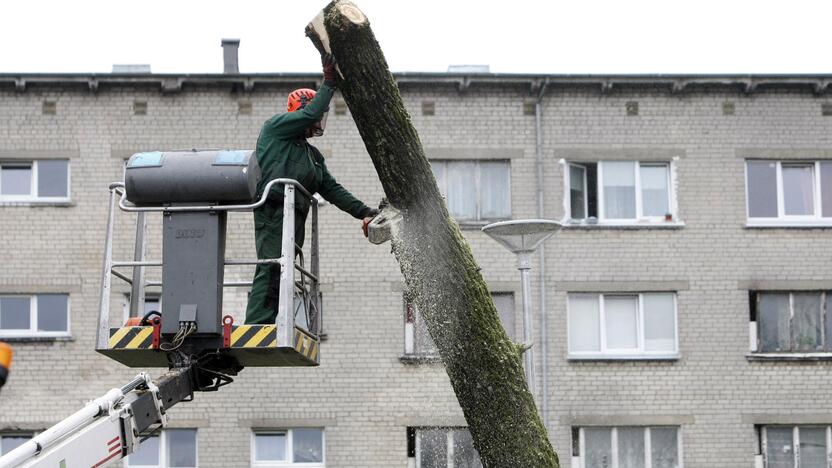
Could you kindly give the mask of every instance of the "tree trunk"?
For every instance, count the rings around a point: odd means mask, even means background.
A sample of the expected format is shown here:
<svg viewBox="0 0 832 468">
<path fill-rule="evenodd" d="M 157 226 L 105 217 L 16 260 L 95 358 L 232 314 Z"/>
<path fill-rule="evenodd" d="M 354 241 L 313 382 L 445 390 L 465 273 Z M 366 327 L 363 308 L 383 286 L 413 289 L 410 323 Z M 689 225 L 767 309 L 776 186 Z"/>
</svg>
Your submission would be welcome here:
<svg viewBox="0 0 832 468">
<path fill-rule="evenodd" d="M 437 347 L 469 427 L 475 446 L 485 467 L 559 467 L 558 462 L 525 381 L 519 348 L 505 333 L 485 282 L 470 250 L 457 225 L 449 215 L 416 131 L 404 106 L 397 86 L 364 14 L 352 2 L 334 0 L 310 26 L 308 33 L 317 47 L 332 52 L 337 61 L 340 75 L 338 84 L 372 160 L 390 204 L 402 212 L 402 219 L 392 241 L 393 252 L 400 265 L 409 299 L 416 304 Z"/>
</svg>

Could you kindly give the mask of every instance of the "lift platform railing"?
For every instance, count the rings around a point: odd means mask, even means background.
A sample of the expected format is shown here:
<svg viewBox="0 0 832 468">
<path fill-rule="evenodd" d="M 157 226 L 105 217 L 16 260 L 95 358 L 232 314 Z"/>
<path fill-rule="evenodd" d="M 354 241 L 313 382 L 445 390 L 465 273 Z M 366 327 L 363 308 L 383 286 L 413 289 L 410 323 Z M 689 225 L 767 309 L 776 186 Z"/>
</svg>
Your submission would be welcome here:
<svg viewBox="0 0 832 468">
<path fill-rule="evenodd" d="M 146 287 L 165 287 L 160 281 L 145 281 L 145 267 L 164 267 L 162 261 L 145 259 L 147 248 L 146 213 L 189 212 L 252 211 L 265 203 L 272 188 L 279 183 L 284 186 L 282 245 L 280 258 L 246 260 L 234 259 L 224 259 L 224 266 L 280 264 L 281 268 L 279 304 L 276 320 L 277 342 L 292 346 L 296 327 L 303 329 L 317 339 L 321 336 L 322 312 L 319 282 L 318 200 L 296 180 L 279 178 L 267 183 L 260 198 L 252 204 L 220 205 L 188 205 L 136 206 L 128 201 L 124 183 L 118 182 L 109 185 L 110 194 L 101 287 L 98 324 L 96 334 L 96 349 L 107 349 L 110 332 L 110 307 L 113 276 L 131 285 L 130 316 L 137 316 L 145 297 Z M 113 261 L 113 244 L 116 204 L 121 211 L 137 213 L 137 225 L 134 250 L 134 259 L 130 261 Z M 310 268 L 305 267 L 303 252 L 297 248 L 295 241 L 295 191 L 299 191 L 311 200 L 311 223 Z M 253 283 L 249 281 L 223 282 L 223 287 L 248 287 Z M 128 276 L 116 270 L 118 268 L 132 268 L 132 275 Z M 301 312 L 304 324 L 297 323 L 297 315 Z"/>
</svg>

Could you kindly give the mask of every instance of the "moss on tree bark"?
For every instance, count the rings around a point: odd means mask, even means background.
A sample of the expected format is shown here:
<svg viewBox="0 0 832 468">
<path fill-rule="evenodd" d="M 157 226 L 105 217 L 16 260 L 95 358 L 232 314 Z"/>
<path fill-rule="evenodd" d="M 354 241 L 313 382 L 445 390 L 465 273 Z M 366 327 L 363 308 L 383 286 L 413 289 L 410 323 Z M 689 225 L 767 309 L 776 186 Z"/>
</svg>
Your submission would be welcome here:
<svg viewBox="0 0 832 468">
<path fill-rule="evenodd" d="M 404 214 L 399 229 L 392 242 L 394 254 L 400 265 L 409 297 L 417 306 L 437 347 L 483 463 L 487 467 L 559 467 L 558 461 L 526 383 L 518 348 L 505 333 L 487 287 L 468 245 L 446 208 L 417 133 L 403 104 L 398 88 L 366 18 L 351 2 L 335 0 L 324 8 L 323 18 L 328 44 L 337 61 L 340 73 L 338 84 L 375 167 L 389 202 Z M 321 47 L 319 38 L 313 37 L 316 46 Z"/>
</svg>

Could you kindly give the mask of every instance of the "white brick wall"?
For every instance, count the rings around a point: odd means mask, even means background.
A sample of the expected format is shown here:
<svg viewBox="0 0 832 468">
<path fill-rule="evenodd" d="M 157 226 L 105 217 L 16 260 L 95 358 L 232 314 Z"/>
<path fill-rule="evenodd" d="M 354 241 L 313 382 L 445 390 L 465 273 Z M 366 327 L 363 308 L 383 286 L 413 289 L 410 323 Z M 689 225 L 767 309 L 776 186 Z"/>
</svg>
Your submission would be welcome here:
<svg viewBox="0 0 832 468">
<path fill-rule="evenodd" d="M 832 120 L 820 116 L 820 98 L 802 91 L 762 91 L 746 96 L 723 89 L 676 94 L 654 89 L 615 90 L 606 96 L 591 88 L 567 87 L 550 90 L 543 102 L 545 217 L 559 220 L 563 215 L 561 157 L 571 149 L 678 148 L 679 214 L 686 226 L 677 230 L 566 230 L 546 244 L 550 434 L 564 466 L 569 466 L 572 422 L 581 418 L 673 416 L 682 420 L 685 467 L 752 467 L 755 444 L 752 415 L 828 415 L 832 424 L 828 363 L 761 363 L 748 361 L 748 298 L 738 283 L 754 280 L 830 280 L 831 238 L 827 229 L 745 229 L 744 161 L 734 152 L 750 148 L 829 148 Z M 33 155 L 47 150 L 71 153 L 72 205 L 67 207 L 0 206 L 0 292 L 36 292 L 48 288 L 71 292 L 73 340 L 13 344 L 16 352 L 12 378 L 0 397 L 0 428 L 45 428 L 95 396 L 131 377 L 136 373 L 93 352 L 108 183 L 120 179 L 124 156 L 137 150 L 253 146 L 261 123 L 283 104 L 287 89 L 266 88 L 244 96 L 254 104 L 252 116 L 237 116 L 238 95 L 220 87 L 197 88 L 166 96 L 151 88 L 103 87 L 94 95 L 82 88 L 51 86 L 20 91 L 0 90 L 0 154 Z M 463 424 L 460 412 L 441 364 L 407 365 L 398 361 L 404 346 L 399 272 L 388 246 L 372 246 L 361 237 L 358 222 L 330 205 L 322 210 L 321 259 L 328 339 L 322 346 L 320 369 L 246 369 L 231 386 L 175 408 L 172 420 L 198 425 L 200 458 L 203 467 L 248 467 L 250 426 L 300 420 L 326 426 L 327 467 L 405 467 L 407 425 Z M 565 303 L 570 281 L 630 282 L 679 281 L 689 285 L 678 293 L 681 360 L 673 362 L 567 362 Z M 522 156 L 511 159 L 513 217 L 537 217 L 534 117 L 521 113 L 526 90 L 496 87 L 473 88 L 462 95 L 450 88 L 408 87 L 403 96 L 426 148 L 505 148 Z M 326 136 L 314 142 L 329 155 L 326 163 L 339 181 L 368 204 L 375 204 L 383 194 L 351 118 L 331 114 Z M 492 284 L 520 288 L 513 257 L 477 230 L 465 230 L 486 279 Z M 254 256 L 251 215 L 231 214 L 228 229 L 228 257 Z M 117 252 L 122 259 L 131 256 L 133 229 L 127 216 L 120 216 Z M 243 319 L 245 290 L 228 290 L 224 310 Z M 539 277 L 533 273 L 534 335 L 539 342 Z M 150 258 L 161 257 L 160 222 L 153 220 Z M 421 99 L 436 100 L 436 116 L 421 116 Z M 42 100 L 57 100 L 57 116 L 41 115 Z M 132 115 L 133 100 L 147 100 L 147 116 Z M 624 104 L 639 100 L 639 116 L 626 117 Z M 736 102 L 736 116 L 722 116 L 722 101 Z M 231 279 L 250 279 L 251 269 L 230 270 Z M 113 296 L 114 320 L 121 318 L 120 297 Z M 540 392 L 540 345 L 534 347 Z"/>
</svg>

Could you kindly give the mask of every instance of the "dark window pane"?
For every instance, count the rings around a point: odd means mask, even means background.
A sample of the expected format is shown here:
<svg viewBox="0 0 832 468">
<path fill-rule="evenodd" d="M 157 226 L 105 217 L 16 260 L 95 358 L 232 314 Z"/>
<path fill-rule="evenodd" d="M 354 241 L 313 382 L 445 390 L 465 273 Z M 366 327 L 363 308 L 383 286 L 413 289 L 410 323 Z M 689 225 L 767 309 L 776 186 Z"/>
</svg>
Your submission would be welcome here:
<svg viewBox="0 0 832 468">
<path fill-rule="evenodd" d="M 159 465 L 160 460 L 159 455 L 160 448 L 159 445 L 159 436 L 153 436 L 142 442 L 138 450 L 128 457 L 128 466 L 143 465 Z"/>
<path fill-rule="evenodd" d="M 604 217 L 608 219 L 632 219 L 636 217 L 635 196 L 635 162 L 604 162 L 602 167 L 604 211 Z"/>
<path fill-rule="evenodd" d="M 789 324 L 789 294 L 760 293 L 758 297 L 759 304 L 758 313 L 760 336 L 760 351 L 768 352 L 771 351 L 785 351 L 789 350 L 790 333 Z"/>
<path fill-rule="evenodd" d="M 679 465 L 677 428 L 673 427 L 654 427 L 650 429 L 651 435 L 651 452 L 652 468 L 678 468 Z"/>
<path fill-rule="evenodd" d="M 0 195 L 31 195 L 31 186 L 32 170 L 31 166 L 11 165 L 4 165 L 0 167 Z"/>
<path fill-rule="evenodd" d="M 5 435 L 0 438 L 0 455 L 6 454 L 28 441 L 32 437 L 21 435 Z"/>
<path fill-rule="evenodd" d="M 514 299 L 514 295 L 510 293 L 497 293 L 492 294 L 492 298 L 500 317 L 501 322 L 508 336 L 513 339 L 515 334 L 515 320 Z"/>
<path fill-rule="evenodd" d="M 826 428 L 822 427 L 799 427 L 799 434 L 800 460 L 800 468 L 827 468 Z"/>
<path fill-rule="evenodd" d="M 68 197 L 68 160 L 43 160 L 38 162 L 38 196 L 43 197 Z"/>
<path fill-rule="evenodd" d="M 820 165 L 820 169 L 822 208 L 822 217 L 832 217 L 832 162 L 822 162 Z"/>
<path fill-rule="evenodd" d="M 825 307 L 825 318 L 826 337 L 825 350 L 832 350 L 832 292 L 828 291 L 825 294 L 826 298 Z"/>
<path fill-rule="evenodd" d="M 419 452 L 420 464 L 419 468 L 447 468 L 447 431 L 438 429 L 425 429 L 419 431 Z"/>
<path fill-rule="evenodd" d="M 573 165 L 569 165 L 570 193 L 570 208 L 571 218 L 576 219 L 582 219 L 586 217 L 586 185 L 585 180 L 586 170 L 583 166 Z"/>
<path fill-rule="evenodd" d="M 469 431 L 465 429 L 453 430 L 453 442 L 454 446 L 453 465 L 454 468 L 483 468 L 478 454 L 473 445 L 473 441 Z"/>
<path fill-rule="evenodd" d="M 509 187 L 509 163 L 501 161 L 493 162 L 480 162 L 479 166 L 480 174 L 480 214 L 482 219 L 497 219 L 510 217 L 510 200 L 511 202 Z"/>
<path fill-rule="evenodd" d="M 293 446 L 294 462 L 297 463 L 301 462 L 306 463 L 319 463 L 323 462 L 323 445 L 322 430 L 311 428 L 309 429 L 297 429 L 293 430 Z"/>
<path fill-rule="evenodd" d="M 795 464 L 793 445 L 793 431 L 792 427 L 778 427 L 775 426 L 766 428 L 766 468 L 794 468 Z"/>
<path fill-rule="evenodd" d="M 598 192 L 597 175 L 597 163 L 587 163 L 585 165 L 587 172 L 587 198 L 588 196 L 587 207 L 588 210 L 587 215 L 589 217 L 598 217 L 598 203 L 597 196 Z"/>
<path fill-rule="evenodd" d="M 286 435 L 283 433 L 275 433 L 273 434 L 255 434 L 255 459 L 259 461 L 286 461 Z"/>
<path fill-rule="evenodd" d="M 618 468 L 645 468 L 645 430 L 640 427 L 633 427 L 631 428 L 618 428 Z"/>
<path fill-rule="evenodd" d="M 802 164 L 800 165 L 782 165 L 783 196 L 784 204 L 784 215 L 814 215 L 814 164 Z"/>
<path fill-rule="evenodd" d="M 747 166 L 748 200 L 748 212 L 750 217 L 778 217 L 777 198 L 776 163 L 769 161 L 748 161 Z"/>
<path fill-rule="evenodd" d="M 166 431 L 168 439 L 168 458 L 169 466 L 174 467 L 197 467 L 196 430 L 190 429 L 172 429 Z"/>
<path fill-rule="evenodd" d="M 38 331 L 44 331 L 59 332 L 68 330 L 68 309 L 67 311 L 68 296 L 64 294 L 46 294 L 37 296 L 37 315 Z"/>
<path fill-rule="evenodd" d="M 26 330 L 30 329 L 30 297 L 4 297 L 0 299 L 0 330 Z"/>
<path fill-rule="evenodd" d="M 803 351 L 814 351 L 822 348 L 821 316 L 821 293 L 807 292 L 809 293 L 793 293 L 793 302 L 794 314 L 792 324 L 792 350 Z"/>
<path fill-rule="evenodd" d="M 585 457 L 585 466 L 588 468 L 612 468 L 612 462 L 611 433 L 611 428 L 584 428 L 585 448 L 586 452 Z"/>
</svg>

